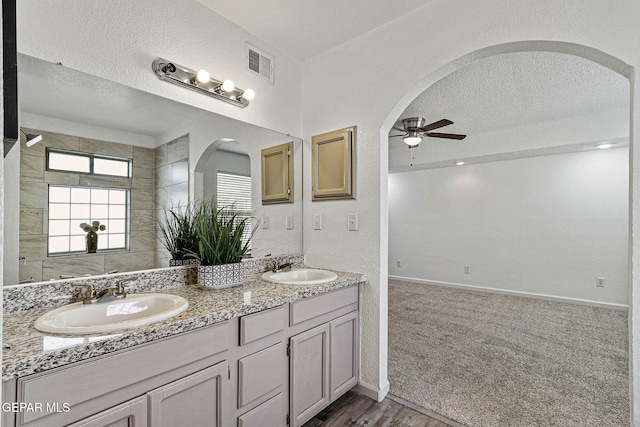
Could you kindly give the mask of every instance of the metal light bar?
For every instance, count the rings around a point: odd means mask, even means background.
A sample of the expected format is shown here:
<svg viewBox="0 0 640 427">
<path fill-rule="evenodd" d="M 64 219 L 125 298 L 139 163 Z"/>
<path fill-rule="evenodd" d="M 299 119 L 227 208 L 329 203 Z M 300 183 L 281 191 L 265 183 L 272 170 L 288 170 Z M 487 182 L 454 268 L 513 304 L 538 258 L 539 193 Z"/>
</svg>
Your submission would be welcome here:
<svg viewBox="0 0 640 427">
<path fill-rule="evenodd" d="M 228 92 L 223 90 L 223 81 L 212 78 L 205 82 L 201 82 L 196 79 L 198 72 L 162 58 L 159 58 L 153 61 L 152 66 L 153 71 L 160 79 L 212 97 L 234 105 L 243 108 L 249 105 L 249 101 L 253 99 L 254 93 L 251 89 L 244 90 L 236 88 Z"/>
</svg>

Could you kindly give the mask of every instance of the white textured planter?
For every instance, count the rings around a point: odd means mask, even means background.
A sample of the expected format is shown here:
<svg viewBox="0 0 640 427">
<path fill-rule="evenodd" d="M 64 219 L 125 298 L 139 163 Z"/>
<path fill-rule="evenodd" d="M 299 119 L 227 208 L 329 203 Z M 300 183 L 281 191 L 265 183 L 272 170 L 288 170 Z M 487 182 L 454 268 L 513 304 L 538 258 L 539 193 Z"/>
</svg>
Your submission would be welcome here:
<svg viewBox="0 0 640 427">
<path fill-rule="evenodd" d="M 241 284 L 244 279 L 244 264 L 241 262 L 236 263 L 208 266 L 199 265 L 197 283 L 200 288 L 208 290 L 225 288 L 235 286 Z"/>
<path fill-rule="evenodd" d="M 169 260 L 169 267 L 178 266 L 194 265 L 199 264 L 199 260 L 192 258 L 188 258 L 190 259 L 184 259 L 180 260 L 172 259 Z"/>
</svg>

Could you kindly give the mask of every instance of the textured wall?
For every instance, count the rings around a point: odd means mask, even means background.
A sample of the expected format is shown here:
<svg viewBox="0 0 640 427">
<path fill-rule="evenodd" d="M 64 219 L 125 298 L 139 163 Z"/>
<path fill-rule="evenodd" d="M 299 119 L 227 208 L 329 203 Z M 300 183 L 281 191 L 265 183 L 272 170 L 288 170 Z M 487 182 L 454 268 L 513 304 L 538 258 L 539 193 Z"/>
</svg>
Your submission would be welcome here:
<svg viewBox="0 0 640 427">
<path fill-rule="evenodd" d="M 356 201 L 310 203 L 310 191 L 305 188 L 305 217 L 308 225 L 314 213 L 324 214 L 325 230 L 317 231 L 305 225 L 304 246 L 306 261 L 313 265 L 365 272 L 371 281 L 363 288 L 362 309 L 363 315 L 361 381 L 380 397 L 387 385 L 387 306 L 387 295 L 388 235 L 387 206 L 388 132 L 401 113 L 415 97 L 436 81 L 476 59 L 511 51 L 534 50 L 558 51 L 583 56 L 609 66 L 629 77 L 633 67 L 640 66 L 640 28 L 635 24 L 640 15 L 640 3 L 630 0 L 619 1 L 614 4 L 598 1 L 572 1 L 557 2 L 546 0 L 536 2 L 497 0 L 478 2 L 470 0 L 435 0 L 417 10 L 304 63 L 304 140 L 310 141 L 312 135 L 352 125 L 358 125 L 357 160 L 358 164 Z M 634 241 L 631 268 L 633 272 L 632 325 L 633 371 L 640 371 L 640 326 L 640 296 L 640 275 L 636 267 L 640 261 L 640 244 Z M 346 232 L 346 218 L 349 212 L 359 213 L 361 231 Z M 640 212 L 640 191 L 634 188 L 632 224 L 636 236 L 640 230 L 634 219 Z M 631 123 L 633 134 L 640 132 L 640 119 Z M 634 388 L 640 390 L 640 373 L 633 375 Z M 640 156 L 633 151 L 633 165 L 640 168 Z M 640 91 L 632 86 L 636 104 Z M 640 413 L 640 399 L 635 399 L 636 411 Z M 634 175 L 640 183 L 640 171 L 634 168 Z M 311 180 L 310 171 L 305 171 L 305 182 Z M 408 54 L 407 43 L 417 47 Z M 309 164 L 310 156 L 306 155 L 304 164 Z"/>
<path fill-rule="evenodd" d="M 393 276 L 439 283 L 476 286 L 531 294 L 624 305 L 628 304 L 628 148 L 601 150 L 468 165 L 390 174 L 389 179 L 389 273 Z M 596 277 L 605 277 L 605 287 L 596 287 Z M 464 266 L 469 266 L 469 274 L 465 273 Z"/>
<path fill-rule="evenodd" d="M 97 275 L 113 270 L 126 271 L 153 268 L 155 248 L 155 202 L 154 153 L 152 149 L 90 139 L 33 129 L 25 130 L 30 133 L 43 134 L 43 141 L 31 147 L 26 147 L 23 141 L 20 145 L 20 243 L 19 255 L 26 257 L 26 263 L 19 263 L 19 280 L 32 278 L 36 281 L 48 280 L 64 275 L 80 276 L 86 274 Z M 131 202 L 130 209 L 130 248 L 126 251 L 111 251 L 95 254 L 47 255 L 48 184 L 129 189 Z M 133 159 L 133 179 L 115 178 L 64 172 L 45 171 L 45 155 L 47 147 L 123 157 Z"/>
</svg>

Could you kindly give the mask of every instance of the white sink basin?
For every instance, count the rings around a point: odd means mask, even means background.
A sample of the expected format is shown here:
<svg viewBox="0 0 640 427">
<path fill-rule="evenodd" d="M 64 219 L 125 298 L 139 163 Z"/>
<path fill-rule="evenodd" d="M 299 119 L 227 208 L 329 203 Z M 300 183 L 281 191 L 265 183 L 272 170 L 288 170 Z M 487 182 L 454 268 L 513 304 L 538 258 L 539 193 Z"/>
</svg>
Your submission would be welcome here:
<svg viewBox="0 0 640 427">
<path fill-rule="evenodd" d="M 282 272 L 266 272 L 262 275 L 262 279 L 271 282 L 283 284 L 300 285 L 312 285 L 324 283 L 332 281 L 337 278 L 337 274 L 330 271 L 318 269 L 303 268 Z"/>
<path fill-rule="evenodd" d="M 179 296 L 166 294 L 146 293 L 144 294 L 128 294 L 124 299 L 107 302 L 100 302 L 92 304 L 74 303 L 49 311 L 37 319 L 34 326 L 40 331 L 47 332 L 70 334 L 97 333 L 137 327 L 167 319 L 186 310 L 188 306 L 187 300 Z"/>
</svg>

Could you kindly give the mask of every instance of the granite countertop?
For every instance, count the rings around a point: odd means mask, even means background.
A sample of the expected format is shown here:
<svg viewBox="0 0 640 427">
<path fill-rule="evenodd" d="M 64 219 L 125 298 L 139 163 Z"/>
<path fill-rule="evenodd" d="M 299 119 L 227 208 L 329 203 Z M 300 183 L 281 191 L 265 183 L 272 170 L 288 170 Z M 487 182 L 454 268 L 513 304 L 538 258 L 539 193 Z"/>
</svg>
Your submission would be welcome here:
<svg viewBox="0 0 640 427">
<path fill-rule="evenodd" d="M 232 288 L 209 291 L 200 289 L 194 285 L 158 290 L 153 292 L 179 295 L 187 299 L 190 305 L 185 312 L 166 320 L 141 327 L 101 334 L 68 335 L 45 333 L 36 330 L 33 325 L 37 318 L 52 308 L 44 308 L 27 310 L 3 315 L 3 342 L 11 348 L 3 350 L 2 380 L 7 380 L 44 371 L 93 357 L 106 354 L 217 323 L 223 322 L 231 318 L 257 312 L 366 281 L 366 276 L 356 273 L 336 272 L 339 277 L 334 281 L 317 285 L 283 285 L 262 281 L 259 274 L 247 276 L 243 284 Z"/>
</svg>

